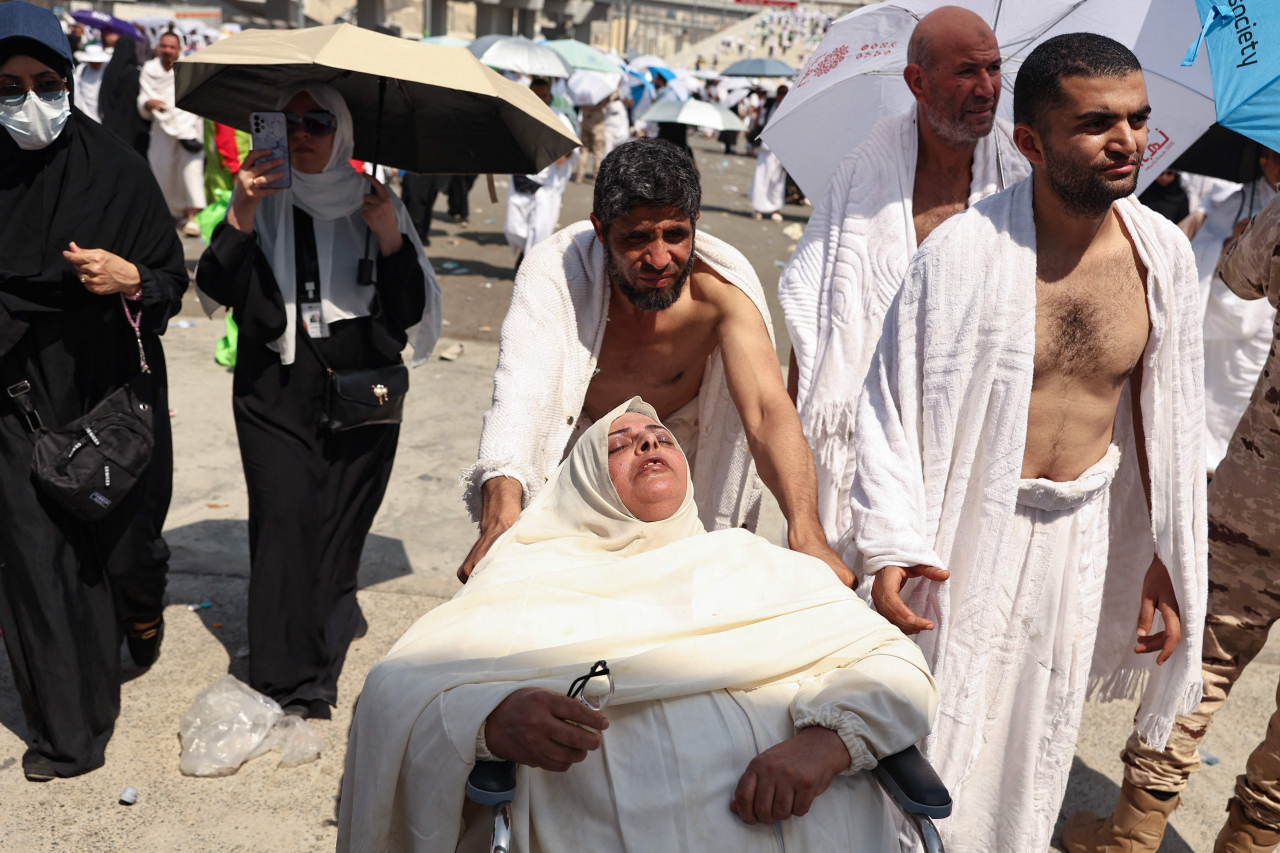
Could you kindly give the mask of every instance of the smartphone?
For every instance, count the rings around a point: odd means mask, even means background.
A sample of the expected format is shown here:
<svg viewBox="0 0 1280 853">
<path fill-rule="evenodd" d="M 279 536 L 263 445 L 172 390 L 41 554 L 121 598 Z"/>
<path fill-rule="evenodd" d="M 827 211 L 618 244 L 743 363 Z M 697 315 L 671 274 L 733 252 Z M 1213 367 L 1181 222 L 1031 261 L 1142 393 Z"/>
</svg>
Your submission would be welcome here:
<svg viewBox="0 0 1280 853">
<path fill-rule="evenodd" d="M 291 174 L 288 147 L 288 131 L 285 113 L 278 111 L 251 112 L 251 143 L 253 149 L 270 149 L 272 153 L 267 160 L 282 159 L 284 164 L 272 172 L 281 171 L 283 176 L 274 182 L 264 185 L 264 188 L 289 188 L 291 184 Z"/>
</svg>

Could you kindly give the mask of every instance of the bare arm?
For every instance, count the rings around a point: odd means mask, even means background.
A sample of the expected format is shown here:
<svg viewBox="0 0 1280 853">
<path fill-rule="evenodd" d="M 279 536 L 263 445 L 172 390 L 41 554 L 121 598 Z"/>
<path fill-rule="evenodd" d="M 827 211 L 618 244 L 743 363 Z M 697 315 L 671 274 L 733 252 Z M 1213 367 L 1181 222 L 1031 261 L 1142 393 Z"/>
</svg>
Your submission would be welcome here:
<svg viewBox="0 0 1280 853">
<path fill-rule="evenodd" d="M 1134 653 L 1143 654 L 1158 651 L 1157 665 L 1162 665 L 1173 653 L 1181 638 L 1180 609 L 1170 575 L 1157 554 L 1153 558 L 1144 578 L 1138 619 L 1136 627 L 1137 639 Z M 1149 464 L 1145 443 L 1145 429 L 1141 404 L 1141 392 L 1143 376 L 1143 362 L 1141 357 L 1130 376 L 1130 386 L 1133 426 L 1138 465 L 1148 509 L 1148 524 L 1150 524 L 1151 484 Z M 1150 633 L 1157 609 L 1163 617 L 1165 630 L 1155 634 Z"/>
<path fill-rule="evenodd" d="M 803 436 L 799 417 L 785 386 L 777 356 L 760 313 L 749 297 L 735 286 L 725 283 L 712 289 L 723 313 L 717 329 L 729 391 L 744 425 L 749 446 L 761 478 L 778 501 L 787 523 L 790 548 L 824 560 L 847 586 L 856 583 L 852 573 L 829 546 L 817 513 L 817 480 L 812 454 Z"/>
<path fill-rule="evenodd" d="M 797 402 L 798 394 L 799 370 L 794 348 L 790 350 L 787 380 L 787 392 L 794 406 Z"/>
</svg>

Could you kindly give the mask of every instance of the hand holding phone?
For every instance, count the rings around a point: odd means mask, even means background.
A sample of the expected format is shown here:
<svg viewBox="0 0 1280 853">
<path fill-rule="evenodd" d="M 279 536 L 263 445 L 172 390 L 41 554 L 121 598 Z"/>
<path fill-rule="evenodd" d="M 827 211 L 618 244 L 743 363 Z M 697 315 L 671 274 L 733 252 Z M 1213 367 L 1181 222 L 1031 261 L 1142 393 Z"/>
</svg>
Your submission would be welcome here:
<svg viewBox="0 0 1280 853">
<path fill-rule="evenodd" d="M 279 160 L 283 166 L 278 178 L 258 185 L 265 189 L 283 189 L 291 186 L 291 176 L 288 147 L 288 127 L 285 114 L 279 110 L 268 112 L 252 112 L 250 117 L 252 145 L 255 150 L 268 150 L 270 154 L 269 160 Z M 277 170 L 273 168 L 271 174 L 275 174 Z"/>
<path fill-rule="evenodd" d="M 238 186 L 232 198 L 227 214 L 227 222 L 233 227 L 246 234 L 253 233 L 256 207 L 263 198 L 281 192 L 282 188 L 272 188 L 280 175 L 280 169 L 285 164 L 268 149 L 256 149 L 247 154 L 236 177 Z"/>
</svg>

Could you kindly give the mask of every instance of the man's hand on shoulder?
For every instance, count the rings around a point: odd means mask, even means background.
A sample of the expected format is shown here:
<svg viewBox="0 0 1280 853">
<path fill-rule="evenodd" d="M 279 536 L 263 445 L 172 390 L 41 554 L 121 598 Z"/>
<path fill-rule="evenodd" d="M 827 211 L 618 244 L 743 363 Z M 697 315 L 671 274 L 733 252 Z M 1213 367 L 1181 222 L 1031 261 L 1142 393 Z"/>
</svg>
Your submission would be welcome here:
<svg viewBox="0 0 1280 853">
<path fill-rule="evenodd" d="M 935 626 L 932 621 L 918 616 L 905 605 L 900 596 L 901 588 L 908 579 L 922 577 L 938 582 L 949 579 L 949 571 L 935 567 L 918 565 L 909 567 L 895 566 L 886 566 L 876 573 L 873 583 L 872 600 L 878 613 L 909 636 L 924 630 L 933 630 Z"/>
<path fill-rule="evenodd" d="M 523 487 L 519 481 L 506 477 L 495 477 L 482 484 L 482 515 L 480 525 L 480 535 L 458 570 L 457 575 L 461 583 L 466 583 L 475 566 L 482 560 L 497 539 L 511 527 L 521 512 L 523 499 Z"/>
<path fill-rule="evenodd" d="M 523 688 L 512 693 L 491 712 L 485 723 L 485 742 L 490 752 L 496 757 L 528 766 L 562 773 L 586 758 L 588 752 L 599 748 L 602 743 L 601 731 L 608 729 L 609 721 L 603 713 L 592 710 L 576 699 L 541 688 Z"/>
<path fill-rule="evenodd" d="M 829 729 L 813 726 L 763 752 L 751 761 L 739 782 L 729 809 L 749 824 L 769 823 L 807 814 L 814 800 L 828 788 L 836 775 L 850 766 L 850 755 L 839 735 Z"/>
</svg>

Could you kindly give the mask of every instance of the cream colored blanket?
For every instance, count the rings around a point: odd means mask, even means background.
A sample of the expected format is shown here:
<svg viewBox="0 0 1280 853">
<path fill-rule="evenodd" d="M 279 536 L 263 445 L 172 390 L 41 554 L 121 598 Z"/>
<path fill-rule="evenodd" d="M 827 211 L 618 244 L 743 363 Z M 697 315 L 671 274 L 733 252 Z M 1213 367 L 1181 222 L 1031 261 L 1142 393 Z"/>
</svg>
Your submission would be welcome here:
<svg viewBox="0 0 1280 853">
<path fill-rule="evenodd" d="M 500 538 L 456 597 L 422 617 L 369 674 L 352 725 L 341 801 L 338 851 L 453 852 L 461 834 L 465 781 L 474 763 L 477 732 L 493 708 L 516 689 L 535 685 L 562 692 L 597 659 L 609 661 L 618 689 L 607 713 L 638 703 L 803 681 L 845 667 L 874 666 L 865 691 L 842 703 L 845 728 L 834 725 L 860 768 L 907 746 L 926 734 L 933 712 L 934 686 L 917 647 L 840 584 L 823 562 L 773 545 L 743 529 L 703 533 L 690 489 L 680 510 L 665 522 L 641 523 L 624 508 L 607 474 L 607 432 L 614 419 L 628 408 L 654 414 L 636 398 L 591 427 L 514 526 Z M 530 800 L 517 801 L 517 840 L 528 829 Z M 628 807 L 641 808 L 657 793 L 640 790 Z M 538 789 L 527 768 L 521 768 L 518 786 Z M 643 760 L 644 748 L 630 750 L 630 760 Z M 654 803 L 653 808 L 680 808 L 680 803 Z M 728 792 L 716 807 L 727 811 Z"/>
</svg>

